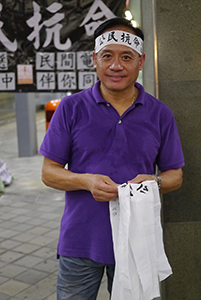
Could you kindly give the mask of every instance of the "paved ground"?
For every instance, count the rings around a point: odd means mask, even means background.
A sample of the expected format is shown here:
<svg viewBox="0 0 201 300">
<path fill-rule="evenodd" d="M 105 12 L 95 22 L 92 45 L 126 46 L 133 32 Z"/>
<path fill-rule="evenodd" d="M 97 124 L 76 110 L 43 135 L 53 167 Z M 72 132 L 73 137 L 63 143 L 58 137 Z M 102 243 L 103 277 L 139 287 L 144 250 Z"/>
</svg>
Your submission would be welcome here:
<svg viewBox="0 0 201 300">
<path fill-rule="evenodd" d="M 63 192 L 54 190 L 43 185 L 40 179 L 41 168 L 43 159 L 39 154 L 32 157 L 18 158 L 18 151 L 15 120 L 0 126 L 0 158 L 5 161 L 14 176 L 14 180 L 12 184 L 6 188 L 5 194 L 0 194 L 0 300 L 56 300 L 56 283 L 58 263 L 56 256 L 56 251 L 60 222 L 64 206 L 64 196 Z M 45 116 L 44 111 L 37 112 L 37 131 L 38 147 L 41 143 L 45 132 Z M 97 300 L 105 300 L 110 299 L 106 290 L 106 280 L 104 276 Z"/>
</svg>

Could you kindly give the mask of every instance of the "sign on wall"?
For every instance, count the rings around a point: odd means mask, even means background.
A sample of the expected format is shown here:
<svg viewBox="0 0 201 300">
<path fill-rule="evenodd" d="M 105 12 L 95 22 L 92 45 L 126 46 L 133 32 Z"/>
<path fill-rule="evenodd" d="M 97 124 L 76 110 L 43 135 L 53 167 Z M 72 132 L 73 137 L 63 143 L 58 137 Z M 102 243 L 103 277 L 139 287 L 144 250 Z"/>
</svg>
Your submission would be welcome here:
<svg viewBox="0 0 201 300">
<path fill-rule="evenodd" d="M 42 92 L 49 91 L 53 92 L 58 91 L 76 91 L 88 88 L 94 84 L 97 79 L 96 73 L 93 67 L 92 55 L 93 47 L 93 35 L 94 31 L 100 24 L 106 20 L 116 16 L 122 16 L 126 5 L 126 1 L 118 0 L 97 0 L 93 1 L 87 0 L 34 0 L 20 0 L 16 1 L 10 0 L 1 0 L 0 7 L 0 91 L 15 92 Z"/>
</svg>

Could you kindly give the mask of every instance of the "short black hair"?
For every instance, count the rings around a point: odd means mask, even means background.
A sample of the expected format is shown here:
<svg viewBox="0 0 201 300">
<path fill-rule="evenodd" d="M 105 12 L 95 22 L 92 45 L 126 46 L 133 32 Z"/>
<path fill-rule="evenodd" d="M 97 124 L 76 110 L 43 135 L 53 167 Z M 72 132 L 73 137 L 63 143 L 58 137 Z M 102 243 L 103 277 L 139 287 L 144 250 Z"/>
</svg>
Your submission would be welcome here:
<svg viewBox="0 0 201 300">
<path fill-rule="evenodd" d="M 94 42 L 95 40 L 95 39 L 106 31 L 108 31 L 108 29 L 117 27 L 121 25 L 126 27 L 132 30 L 134 34 L 138 36 L 144 41 L 144 35 L 141 29 L 132 25 L 131 21 L 127 20 L 128 19 L 117 17 L 115 17 L 110 19 L 105 21 L 105 22 L 100 25 L 99 26 L 94 32 Z"/>
</svg>

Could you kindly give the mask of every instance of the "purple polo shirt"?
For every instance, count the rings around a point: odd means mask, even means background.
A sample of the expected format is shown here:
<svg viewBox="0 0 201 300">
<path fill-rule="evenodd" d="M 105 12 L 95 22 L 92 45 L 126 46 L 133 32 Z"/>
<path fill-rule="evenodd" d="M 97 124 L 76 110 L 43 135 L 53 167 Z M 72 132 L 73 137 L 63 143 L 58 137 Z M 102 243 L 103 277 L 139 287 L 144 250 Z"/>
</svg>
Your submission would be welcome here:
<svg viewBox="0 0 201 300">
<path fill-rule="evenodd" d="M 100 174 L 108 175 L 116 183 L 121 184 L 132 179 L 138 174 L 154 174 L 156 163 L 161 171 L 179 168 L 184 165 L 184 160 L 178 132 L 172 112 L 165 104 L 146 93 L 141 85 L 136 82 L 136 86 L 139 90 L 139 96 L 132 106 L 120 117 L 117 112 L 110 104 L 103 99 L 99 92 L 99 80 L 92 88 L 64 98 L 56 109 L 40 149 L 39 153 L 61 164 L 68 164 L 68 169 L 74 172 Z M 90 258 L 95 261 L 107 264 L 114 264 L 113 246 L 109 213 L 109 204 L 95 201 L 89 191 L 80 190 L 80 191 L 65 192 L 65 208 L 61 223 L 60 236 L 58 246 L 58 255 Z"/>
</svg>

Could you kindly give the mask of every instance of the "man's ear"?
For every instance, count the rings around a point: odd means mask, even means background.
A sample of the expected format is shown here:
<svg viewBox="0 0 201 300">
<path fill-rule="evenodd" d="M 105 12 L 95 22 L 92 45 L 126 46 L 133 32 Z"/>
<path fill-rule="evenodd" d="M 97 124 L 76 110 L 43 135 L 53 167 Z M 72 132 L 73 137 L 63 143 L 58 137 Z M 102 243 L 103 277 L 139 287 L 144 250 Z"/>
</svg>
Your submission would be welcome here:
<svg viewBox="0 0 201 300">
<path fill-rule="evenodd" d="M 140 58 L 140 70 L 142 70 L 145 60 L 145 53 L 143 53 Z"/>
<path fill-rule="evenodd" d="M 95 51 L 93 51 L 93 61 L 94 67 L 96 70 L 96 64 L 97 60 Z"/>
</svg>

